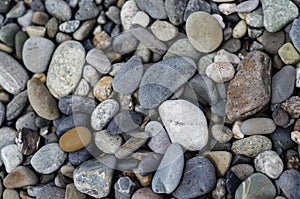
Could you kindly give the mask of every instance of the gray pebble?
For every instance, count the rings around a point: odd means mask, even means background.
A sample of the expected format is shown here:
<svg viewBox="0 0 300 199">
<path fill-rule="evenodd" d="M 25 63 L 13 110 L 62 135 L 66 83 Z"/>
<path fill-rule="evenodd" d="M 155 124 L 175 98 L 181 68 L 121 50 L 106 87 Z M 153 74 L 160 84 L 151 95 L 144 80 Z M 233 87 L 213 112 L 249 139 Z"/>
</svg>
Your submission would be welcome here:
<svg viewBox="0 0 300 199">
<path fill-rule="evenodd" d="M 107 12 L 106 11 L 106 16 L 112 21 L 116 24 L 118 25 L 121 24 L 120 15 L 120 9 L 118 7 L 114 6 L 110 6 Z"/>
<path fill-rule="evenodd" d="M 16 54 L 18 59 L 22 59 L 22 55 L 24 44 L 28 38 L 28 37 L 27 33 L 23 32 L 24 31 L 19 31 L 15 36 L 15 48 Z"/>
<path fill-rule="evenodd" d="M 38 193 L 36 197 L 36 199 L 65 199 L 65 189 L 60 188 L 56 187 L 45 187 L 41 189 Z"/>
<path fill-rule="evenodd" d="M 88 80 L 82 79 L 81 79 L 76 88 L 74 92 L 75 95 L 80 96 L 86 96 L 88 95 L 90 91 L 90 87 L 88 82 L 86 81 Z"/>
<path fill-rule="evenodd" d="M 136 3 L 139 8 L 144 11 L 152 17 L 152 18 L 157 19 L 166 19 L 167 17 L 167 15 L 164 2 L 163 0 L 154 0 L 150 1 L 144 0 L 136 0 Z"/>
<path fill-rule="evenodd" d="M 291 138 L 291 133 L 293 130 L 293 128 L 291 127 L 288 128 L 278 127 L 275 132 L 270 135 L 272 142 L 274 146 L 274 148 L 283 148 L 281 149 L 286 150 L 288 149 L 296 146 L 296 144 Z"/>
<path fill-rule="evenodd" d="M 70 115 L 74 113 L 82 113 L 91 114 L 95 108 L 97 104 L 96 101 L 88 97 L 72 95 L 68 95 L 60 99 L 58 104 L 59 110 L 63 113 L 67 115 Z"/>
<path fill-rule="evenodd" d="M 0 3 L 0 12 L 1 14 L 6 13 L 9 9 L 11 4 L 11 0 L 1 0 Z"/>
<path fill-rule="evenodd" d="M 27 104 L 28 102 L 28 95 L 27 91 L 23 91 L 17 95 L 10 101 L 6 107 L 6 118 L 7 120 L 11 120 L 17 117 L 22 111 Z"/>
<path fill-rule="evenodd" d="M 91 155 L 87 149 L 85 148 L 83 149 L 81 149 L 81 150 L 69 153 L 68 154 L 68 159 L 69 163 L 75 166 L 77 166 L 86 161 L 89 159 L 90 159 Z"/>
<path fill-rule="evenodd" d="M 49 13 L 53 16 L 57 18 L 59 20 L 64 21 L 68 21 L 71 17 L 72 16 L 71 9 L 68 4 L 68 3 L 62 0 L 46 0 L 45 3 L 46 8 Z"/>
<path fill-rule="evenodd" d="M 216 124 L 212 126 L 211 131 L 214 138 L 220 143 L 226 143 L 230 141 L 232 139 L 233 135 L 232 131 L 227 127 L 219 124 Z"/>
<path fill-rule="evenodd" d="M 73 37 L 75 39 L 81 41 L 87 38 L 87 36 L 91 33 L 96 22 L 95 18 L 90 20 L 84 21 L 80 27 L 74 32 Z"/>
<path fill-rule="evenodd" d="M 56 133 L 59 137 L 67 131 L 78 126 L 82 126 L 86 127 L 89 126 L 89 119 L 90 119 L 88 114 L 79 113 L 75 114 L 75 113 L 71 115 L 62 119 L 62 120 L 59 124 L 57 128 Z"/>
<path fill-rule="evenodd" d="M 100 80 L 101 76 L 97 70 L 92 66 L 90 65 L 86 65 L 83 70 L 83 78 L 88 81 L 91 86 L 97 85 L 95 84 Z"/>
<path fill-rule="evenodd" d="M 26 9 L 24 3 L 24 1 L 19 1 L 6 15 L 7 18 L 16 18 L 20 17 L 25 13 Z"/>
<path fill-rule="evenodd" d="M 94 48 L 87 53 L 86 60 L 89 64 L 96 68 L 100 73 L 104 74 L 108 73 L 111 69 L 111 63 L 107 56 L 106 56 L 102 50 L 95 48 Z"/>
<path fill-rule="evenodd" d="M 208 3 L 203 0 L 189 0 L 189 1 L 185 10 L 184 19 L 184 21 L 187 21 L 187 18 L 193 13 L 199 11 L 201 11 L 209 13 L 211 12 L 211 8 L 209 3 Z"/>
<path fill-rule="evenodd" d="M 38 129 L 35 122 L 36 120 L 35 121 L 36 117 L 36 114 L 34 112 L 30 112 L 18 118 L 16 122 L 16 127 L 17 131 L 19 131 L 23 129 L 24 128 L 29 128 L 29 129 L 37 131 Z"/>
<path fill-rule="evenodd" d="M 200 56 L 201 55 L 191 44 L 187 38 L 182 38 L 173 43 L 170 47 L 167 52 L 164 56 L 163 59 L 166 59 L 171 57 L 180 56 L 188 57 L 194 60 L 197 60 Z"/>
<path fill-rule="evenodd" d="M 274 132 L 276 130 L 276 126 L 272 119 L 268 118 L 250 118 L 252 119 L 245 120 L 241 125 L 241 132 L 246 135 L 266 134 L 270 134 Z"/>
<path fill-rule="evenodd" d="M 240 40 L 235 38 L 232 38 L 228 40 L 223 43 L 222 48 L 232 53 L 234 53 L 238 51 L 241 48 L 242 44 L 241 46 L 241 42 Z"/>
<path fill-rule="evenodd" d="M 300 33 L 300 21 L 299 19 L 295 19 L 292 24 L 292 26 L 289 32 L 289 35 L 294 46 L 298 51 L 299 53 L 300 49 L 300 40 L 298 36 Z"/>
<path fill-rule="evenodd" d="M 130 178 L 126 176 L 127 177 L 120 177 L 117 182 L 116 182 L 114 186 L 115 192 L 115 198 L 120 199 L 130 199 L 132 194 L 133 194 L 134 190 L 136 185 L 132 182 Z"/>
<path fill-rule="evenodd" d="M 230 171 L 234 173 L 239 179 L 243 181 L 248 177 L 254 173 L 254 169 L 253 166 L 252 166 L 248 164 L 238 164 L 236 165 L 232 167 L 231 167 Z"/>
<path fill-rule="evenodd" d="M 165 6 L 168 17 L 171 23 L 175 25 L 179 25 L 183 23 L 183 18 L 185 11 L 185 10 L 188 0 L 166 0 L 165 2 Z"/>
<path fill-rule="evenodd" d="M 262 44 L 265 50 L 270 53 L 273 54 L 277 54 L 277 53 L 279 49 L 284 43 L 285 42 L 285 38 L 284 31 L 279 31 L 275 33 L 271 33 L 266 30 L 265 30 L 262 35 Z"/>
<path fill-rule="evenodd" d="M 59 25 L 59 30 L 62 32 L 67 33 L 71 33 L 75 32 L 78 27 L 79 27 L 80 23 L 80 21 L 78 20 L 70 20 L 72 21 L 67 21 Z"/>
<path fill-rule="evenodd" d="M 138 171 L 141 176 L 147 176 L 149 175 L 157 169 L 160 163 L 163 156 L 160 154 L 156 154 L 154 153 L 152 154 L 140 161 L 139 165 L 138 166 Z"/>
<path fill-rule="evenodd" d="M 280 188 L 287 197 L 287 198 L 294 199 L 300 198 L 300 192 L 299 188 L 300 180 L 300 175 L 299 171 L 292 169 L 290 169 L 283 172 L 277 181 L 277 183 Z"/>
<path fill-rule="evenodd" d="M 124 32 L 126 33 L 121 33 L 121 34 L 115 37 L 114 38 L 112 44 L 114 51 L 121 54 L 125 54 L 134 51 L 137 47 L 138 43 L 137 39 L 130 34 L 130 32 Z"/>
<path fill-rule="evenodd" d="M 75 19 L 78 20 L 82 21 L 90 19 L 97 17 L 100 11 L 99 10 L 95 3 L 92 1 L 83 1 L 79 3 L 79 8 L 75 15 Z"/>
<path fill-rule="evenodd" d="M 16 144 L 10 144 L 12 145 L 8 145 L 1 149 L 1 158 L 5 166 L 6 172 L 9 173 L 14 170 L 17 166 L 21 164 L 23 160 L 23 154 L 19 152 L 18 147 Z"/>
<path fill-rule="evenodd" d="M 31 4 L 31 9 L 34 11 L 45 11 L 45 7 L 43 2 L 41 1 L 43 0 L 33 0 Z"/>
<path fill-rule="evenodd" d="M 0 127 L 1 127 L 3 122 L 5 118 L 6 112 L 5 107 L 1 101 L 0 103 Z"/>
<path fill-rule="evenodd" d="M 139 189 L 133 194 L 132 199 L 163 199 L 164 197 L 162 195 L 154 193 L 150 187 L 144 187 Z"/>
<path fill-rule="evenodd" d="M 98 132 L 96 132 L 94 134 L 94 140 L 96 145 L 99 149 L 105 153 L 110 154 L 114 154 L 122 144 L 122 137 L 121 137 L 118 135 L 111 135 L 106 129 Z"/>
<path fill-rule="evenodd" d="M 56 18 L 54 17 L 52 17 L 47 23 L 45 26 L 47 30 L 47 33 L 48 37 L 53 38 L 54 38 L 58 30 L 58 22 Z"/>
<path fill-rule="evenodd" d="M 259 9 L 258 9 L 248 14 L 245 19 L 247 24 L 252 27 L 257 28 L 262 28 L 264 26 L 263 21 L 263 13 L 261 8 Z"/>
<path fill-rule="evenodd" d="M 115 168 L 116 170 L 123 171 L 129 170 L 136 169 L 140 161 L 134 158 L 129 157 L 129 158 L 118 160 Z"/>
</svg>

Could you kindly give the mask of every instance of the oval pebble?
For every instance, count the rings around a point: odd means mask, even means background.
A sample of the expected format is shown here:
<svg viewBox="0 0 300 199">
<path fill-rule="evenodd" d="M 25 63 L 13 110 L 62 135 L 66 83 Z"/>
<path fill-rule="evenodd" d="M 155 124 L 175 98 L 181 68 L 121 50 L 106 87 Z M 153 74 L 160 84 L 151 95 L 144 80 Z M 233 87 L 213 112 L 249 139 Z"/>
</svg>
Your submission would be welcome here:
<svg viewBox="0 0 300 199">
<path fill-rule="evenodd" d="M 49 13 L 53 16 L 62 21 L 66 21 L 70 19 L 72 15 L 71 10 L 71 9 L 68 4 L 68 3 L 62 0 L 46 0 L 45 3 L 46 8 Z"/>
<path fill-rule="evenodd" d="M 63 113 L 67 115 L 70 115 L 74 113 L 82 113 L 91 114 L 92 112 L 95 108 L 97 104 L 94 100 L 88 97 L 72 95 L 68 95 L 60 99 L 58 104 L 59 110 Z"/>
<path fill-rule="evenodd" d="M 228 81 L 232 79 L 234 76 L 235 71 L 233 66 L 231 63 L 227 62 L 216 62 L 207 66 L 205 73 L 210 78 L 215 82 L 219 83 L 223 83 Z"/>
<path fill-rule="evenodd" d="M 109 134 L 107 130 L 101 130 L 103 131 L 95 132 L 94 135 L 94 140 L 96 145 L 99 149 L 105 153 L 112 154 L 114 154 L 122 144 L 122 138 L 118 135 L 113 135 Z"/>
<path fill-rule="evenodd" d="M 28 102 L 28 94 L 27 90 L 18 94 L 10 101 L 6 107 L 6 119 L 9 120 L 16 118 L 22 111 L 27 104 Z"/>
<path fill-rule="evenodd" d="M 21 131 L 24 128 L 26 128 L 37 131 L 38 129 L 36 125 L 35 118 L 36 120 L 36 114 L 34 112 L 30 112 L 22 116 L 17 119 L 16 123 L 15 127 L 16 126 L 17 131 Z"/>
<path fill-rule="evenodd" d="M 68 159 L 69 163 L 75 166 L 77 166 L 86 161 L 89 159 L 90 159 L 91 155 L 87 149 L 85 148 L 82 149 L 74 152 L 72 152 L 68 153 Z"/>
<path fill-rule="evenodd" d="M 290 199 L 295 199 L 300 198 L 300 192 L 299 188 L 300 180 L 300 172 L 296 170 L 292 169 L 290 169 L 283 172 L 277 182 L 278 185 L 285 195 Z"/>
<path fill-rule="evenodd" d="M 110 61 L 107 56 L 106 56 L 102 50 L 94 48 L 87 53 L 86 60 L 89 64 L 96 68 L 100 73 L 104 74 L 108 73 L 111 69 L 111 65 Z"/>
<path fill-rule="evenodd" d="M 80 25 L 80 21 L 78 20 L 70 20 L 72 21 L 67 21 L 59 25 L 59 29 L 61 32 L 68 33 L 73 33 L 79 26 Z"/>
<path fill-rule="evenodd" d="M 85 127 L 89 126 L 90 119 L 90 115 L 89 114 L 79 113 L 75 113 L 67 117 L 63 118 L 62 119 L 57 127 L 56 133 L 59 137 L 67 131 L 77 126 L 85 126 Z"/>
<path fill-rule="evenodd" d="M 5 118 L 6 112 L 5 107 L 1 101 L 0 103 L 0 127 L 1 127 L 3 122 Z"/>
<path fill-rule="evenodd" d="M 166 21 L 164 21 L 156 20 L 150 27 L 152 32 L 159 40 L 164 41 L 169 41 L 173 39 L 177 36 L 178 32 L 178 29 L 173 25 Z"/>
<path fill-rule="evenodd" d="M 241 125 L 241 130 L 243 134 L 248 135 L 252 135 L 261 134 L 261 135 L 265 134 L 269 134 L 273 133 L 276 129 L 276 126 L 272 119 L 268 118 L 250 118 L 252 119 L 245 120 Z"/>
<path fill-rule="evenodd" d="M 120 16 L 122 25 L 125 30 L 129 30 L 132 22 L 133 18 L 135 15 L 139 10 L 139 8 L 137 6 L 135 1 L 133 0 L 129 0 L 124 3 L 121 9 Z"/>
<path fill-rule="evenodd" d="M 100 100 L 98 101 L 102 102 L 106 100 L 110 97 L 113 91 L 112 85 L 113 81 L 113 78 L 110 76 L 104 76 L 95 84 L 94 88 L 93 93 L 97 100 Z"/>
</svg>

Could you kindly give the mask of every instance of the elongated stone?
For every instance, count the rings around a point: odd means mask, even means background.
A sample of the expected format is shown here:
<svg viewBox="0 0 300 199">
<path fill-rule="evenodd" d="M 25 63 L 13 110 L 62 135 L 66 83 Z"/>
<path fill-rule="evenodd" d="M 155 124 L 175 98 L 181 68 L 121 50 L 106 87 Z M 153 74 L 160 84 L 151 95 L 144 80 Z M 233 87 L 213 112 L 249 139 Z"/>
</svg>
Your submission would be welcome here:
<svg viewBox="0 0 300 199">
<path fill-rule="evenodd" d="M 17 188 L 21 188 L 26 186 L 35 185 L 38 183 L 38 177 L 34 174 L 33 170 L 32 172 L 29 168 L 22 166 L 20 166 L 15 169 L 9 174 L 5 177 L 3 182 L 5 187 L 10 189 Z"/>
<path fill-rule="evenodd" d="M 188 0 L 166 0 L 165 3 L 166 11 L 169 19 L 171 23 L 175 25 L 179 25 L 183 23 L 183 18 L 185 10 Z"/>
<path fill-rule="evenodd" d="M 241 125 L 241 129 L 242 133 L 246 135 L 265 134 L 270 134 L 272 133 L 276 130 L 276 126 L 272 119 L 268 118 L 250 118 L 252 119 L 245 120 Z"/>
<path fill-rule="evenodd" d="M 68 3 L 62 0 L 46 0 L 45 3 L 46 8 L 49 13 L 53 16 L 62 21 L 66 21 L 70 19 L 72 15 L 71 10 L 71 9 L 68 4 Z"/>
<path fill-rule="evenodd" d="M 22 111 L 27 104 L 28 102 L 28 94 L 27 90 L 25 91 L 24 91 L 15 96 L 8 104 L 6 107 L 6 119 L 9 120 L 16 118 Z"/>
<path fill-rule="evenodd" d="M 58 103 L 59 110 L 63 113 L 67 115 L 70 115 L 74 113 L 82 113 L 91 114 L 95 108 L 97 104 L 96 101 L 88 97 L 72 95 L 71 95 L 63 97 L 59 101 L 59 105 Z"/>
</svg>

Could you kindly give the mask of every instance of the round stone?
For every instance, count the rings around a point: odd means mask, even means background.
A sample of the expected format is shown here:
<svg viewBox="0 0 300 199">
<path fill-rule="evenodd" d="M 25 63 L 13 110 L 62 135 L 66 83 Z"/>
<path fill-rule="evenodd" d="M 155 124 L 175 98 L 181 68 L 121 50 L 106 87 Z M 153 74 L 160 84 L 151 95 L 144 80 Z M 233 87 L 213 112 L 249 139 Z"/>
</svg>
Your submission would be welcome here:
<svg viewBox="0 0 300 199">
<path fill-rule="evenodd" d="M 104 76 L 96 83 L 94 88 L 93 93 L 97 100 L 100 100 L 98 101 L 102 102 L 108 99 L 111 95 L 113 91 L 112 85 L 113 81 L 113 78 L 110 76 Z"/>
<path fill-rule="evenodd" d="M 61 32 L 68 33 L 72 33 L 79 27 L 80 23 L 80 21 L 78 20 L 70 20 L 72 21 L 68 21 L 63 23 L 59 25 L 59 29 Z"/>
<path fill-rule="evenodd" d="M 117 182 L 116 182 L 114 186 L 115 192 L 115 197 L 118 198 L 126 199 L 130 199 L 132 194 L 133 194 L 134 190 L 136 186 L 134 182 L 132 182 L 130 178 L 127 176 L 123 177 L 120 177 Z"/>
<path fill-rule="evenodd" d="M 265 134 L 269 134 L 273 133 L 276 129 L 276 126 L 272 119 L 268 118 L 250 118 L 252 119 L 245 120 L 241 125 L 241 130 L 243 134 L 247 135 L 251 135 L 260 134 L 260 135 Z"/>
<path fill-rule="evenodd" d="M 211 131 L 214 138 L 220 143 L 226 143 L 230 141 L 232 139 L 233 135 L 232 131 L 227 127 L 219 124 L 216 124 L 212 126 Z"/>
<path fill-rule="evenodd" d="M 14 46 L 15 44 L 15 36 L 16 34 L 20 29 L 18 25 L 14 23 L 10 23 L 6 25 L 2 27 L 1 26 L 0 33 L 0 40 L 4 43 L 9 46 Z"/>
<path fill-rule="evenodd" d="M 100 12 L 96 4 L 92 1 L 84 1 L 86 2 L 79 3 L 79 8 L 75 15 L 75 19 L 78 20 L 83 21 L 94 18 L 97 16 L 98 16 L 99 12 Z"/>
<path fill-rule="evenodd" d="M 205 12 L 195 12 L 189 16 L 189 17 L 186 22 L 186 30 L 188 38 L 192 45 L 199 51 L 205 53 L 211 52 L 218 48 L 222 41 L 223 37 L 222 29 L 218 21 L 211 15 Z"/>
<path fill-rule="evenodd" d="M 129 30 L 132 22 L 133 18 L 139 10 L 139 8 L 137 6 L 135 1 L 133 0 L 129 0 L 124 3 L 121 9 L 120 15 L 121 19 L 121 21 L 122 25 L 125 30 Z"/>
<path fill-rule="evenodd" d="M 49 20 L 49 16 L 44 12 L 36 11 L 38 12 L 35 12 L 33 13 L 31 21 L 36 24 L 39 25 L 45 25 Z"/>
<path fill-rule="evenodd" d="M 92 138 L 92 136 L 90 132 L 87 128 L 80 126 L 79 126 L 68 131 L 62 135 L 59 141 L 59 144 L 62 150 L 66 152 L 72 152 L 77 151 L 87 146 L 90 142 Z"/>
<path fill-rule="evenodd" d="M 22 163 L 23 159 L 23 154 L 19 152 L 18 148 L 16 144 L 10 144 L 12 145 L 8 145 L 3 148 L 2 147 L 1 153 L 1 157 L 6 169 L 7 173 L 9 173 L 13 170 L 20 164 Z"/>
<path fill-rule="evenodd" d="M 300 55 L 297 51 L 293 45 L 294 44 L 289 43 L 285 43 L 283 46 L 282 45 L 278 51 L 278 53 L 281 59 L 284 63 L 285 64 L 291 64 L 295 65 L 296 64 L 300 61 Z"/>
<path fill-rule="evenodd" d="M 156 20 L 150 27 L 152 32 L 159 40 L 164 41 L 168 41 L 173 39 L 177 36 L 178 32 L 178 30 L 175 26 L 170 23 L 166 21 L 164 21 Z"/>
<path fill-rule="evenodd" d="M 101 130 L 103 131 L 95 132 L 94 135 L 94 140 L 96 145 L 99 149 L 105 153 L 112 154 L 114 154 L 122 144 L 122 137 L 118 135 L 113 135 L 109 134 L 107 130 Z"/>
<path fill-rule="evenodd" d="M 266 174 L 269 177 L 273 179 L 275 179 L 279 177 L 283 170 L 283 163 L 279 156 L 276 152 L 271 150 L 266 150 L 268 151 L 264 151 L 257 155 L 254 161 L 255 165 L 256 171 Z"/>
</svg>

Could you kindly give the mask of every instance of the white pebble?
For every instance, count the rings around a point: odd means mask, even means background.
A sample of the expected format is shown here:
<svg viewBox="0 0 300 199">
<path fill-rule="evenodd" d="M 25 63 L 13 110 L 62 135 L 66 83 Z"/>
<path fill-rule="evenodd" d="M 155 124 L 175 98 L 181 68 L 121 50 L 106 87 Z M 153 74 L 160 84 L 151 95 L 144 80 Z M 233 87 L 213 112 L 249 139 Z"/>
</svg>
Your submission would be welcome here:
<svg viewBox="0 0 300 199">
<path fill-rule="evenodd" d="M 244 135 L 241 131 L 240 126 L 241 128 L 241 124 L 242 122 L 240 121 L 236 121 L 233 125 L 232 129 L 233 135 L 234 138 L 236 139 L 240 139 L 244 138 Z"/>
<path fill-rule="evenodd" d="M 218 8 L 220 12 L 226 15 L 229 15 L 235 12 L 236 8 L 236 4 L 234 3 L 223 3 L 219 5 Z"/>
<path fill-rule="evenodd" d="M 298 131 L 293 131 L 291 134 L 291 139 L 296 143 L 299 145 L 300 145 L 300 132 Z"/>
<path fill-rule="evenodd" d="M 6 171 L 9 173 L 13 170 L 19 165 L 22 163 L 23 159 L 23 154 L 19 152 L 18 147 L 16 144 L 12 144 L 5 147 L 1 150 L 1 157 L 5 166 Z"/>
<path fill-rule="evenodd" d="M 247 24 L 245 20 L 240 20 L 242 21 L 239 21 L 236 25 L 233 30 L 233 37 L 238 39 L 239 38 L 243 37 L 247 32 Z"/>
<path fill-rule="evenodd" d="M 216 62 L 211 64 L 207 67 L 205 72 L 207 76 L 211 78 L 214 81 L 218 83 L 222 83 L 231 80 L 234 76 L 234 68 L 232 64 L 228 62 Z"/>
<path fill-rule="evenodd" d="M 132 24 L 134 24 L 139 25 L 143 27 L 147 27 L 148 26 L 150 22 L 150 18 L 146 13 L 142 11 L 138 11 L 135 15 L 132 20 Z"/>
</svg>

